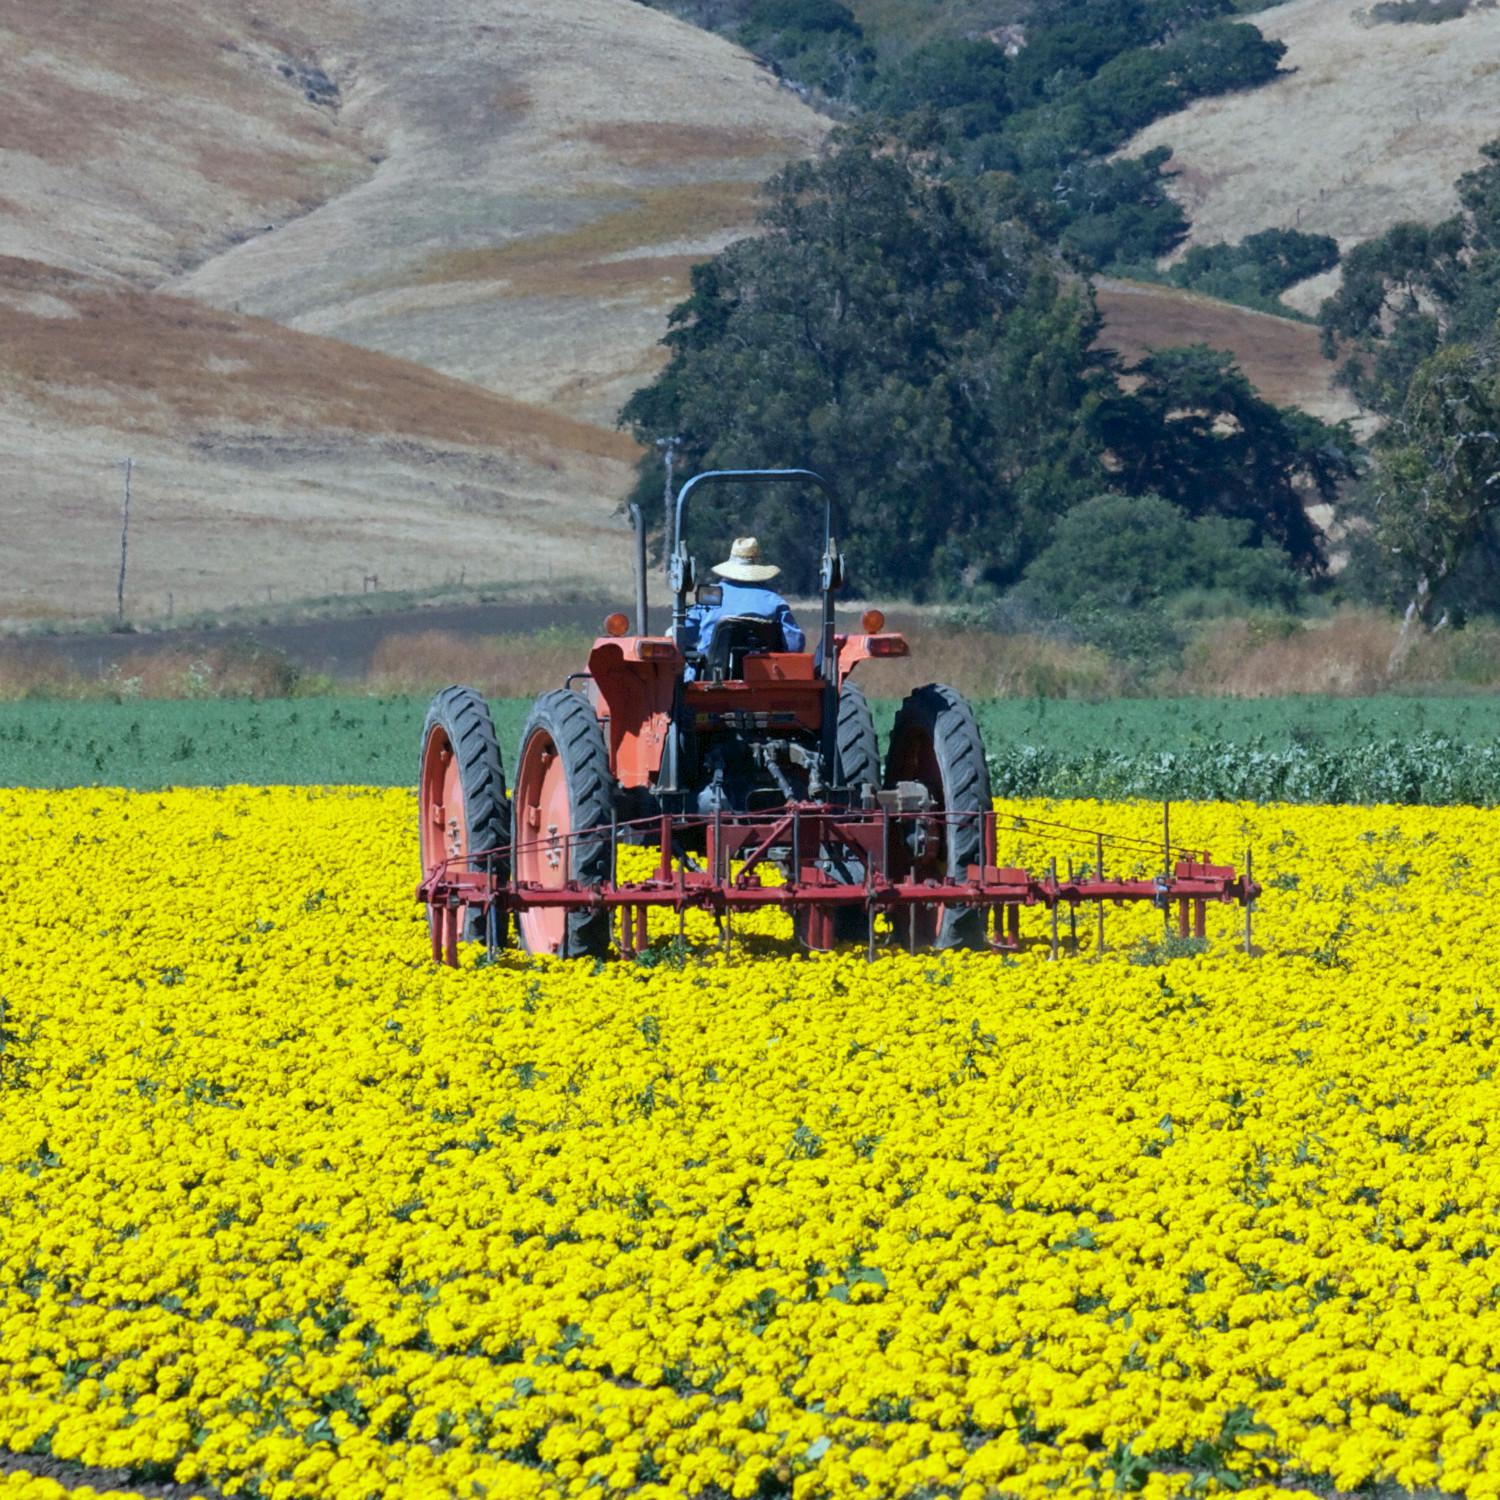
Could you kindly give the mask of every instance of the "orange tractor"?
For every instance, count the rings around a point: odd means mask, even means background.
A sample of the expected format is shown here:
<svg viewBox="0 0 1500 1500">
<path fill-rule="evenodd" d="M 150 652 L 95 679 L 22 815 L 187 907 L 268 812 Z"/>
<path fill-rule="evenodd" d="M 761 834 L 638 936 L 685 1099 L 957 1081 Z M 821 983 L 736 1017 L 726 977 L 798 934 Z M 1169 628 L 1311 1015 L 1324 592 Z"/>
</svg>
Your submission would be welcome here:
<svg viewBox="0 0 1500 1500">
<path fill-rule="evenodd" d="M 845 579 L 845 563 L 833 535 L 833 488 L 811 470 L 710 471 L 688 480 L 676 496 L 669 561 L 671 628 L 664 637 L 648 634 L 644 526 L 636 513 L 636 626 L 614 613 L 589 653 L 587 669 L 536 700 L 522 734 L 511 791 L 487 703 L 471 688 L 452 686 L 435 695 L 424 726 L 419 779 L 422 880 L 417 895 L 428 907 L 435 956 L 455 962 L 460 937 L 505 948 L 514 928 L 527 952 L 573 957 L 642 951 L 650 908 L 708 910 L 727 934 L 735 911 L 772 908 L 789 914 L 797 941 L 815 951 L 859 939 L 873 956 L 878 933 L 911 949 L 1018 945 L 1020 905 L 1163 897 L 1163 881 L 1058 883 L 995 865 L 996 824 L 986 758 L 973 713 L 959 692 L 935 683 L 909 693 L 896 714 L 883 766 L 869 703 L 851 678 L 860 661 L 909 655 L 908 642 L 869 610 L 858 633 L 838 632 L 833 602 Z M 820 617 L 813 651 L 789 651 L 774 621 L 721 615 L 710 639 L 687 649 L 689 599 L 711 602 L 683 536 L 688 504 L 711 486 L 793 483 L 817 491 L 821 499 Z M 1248 899 L 1230 870 L 1191 860 L 1178 864 L 1168 897 L 1194 906 L 1200 930 L 1203 900 Z M 647 879 L 620 879 L 620 848 L 644 842 L 657 846 L 658 864 Z"/>
</svg>

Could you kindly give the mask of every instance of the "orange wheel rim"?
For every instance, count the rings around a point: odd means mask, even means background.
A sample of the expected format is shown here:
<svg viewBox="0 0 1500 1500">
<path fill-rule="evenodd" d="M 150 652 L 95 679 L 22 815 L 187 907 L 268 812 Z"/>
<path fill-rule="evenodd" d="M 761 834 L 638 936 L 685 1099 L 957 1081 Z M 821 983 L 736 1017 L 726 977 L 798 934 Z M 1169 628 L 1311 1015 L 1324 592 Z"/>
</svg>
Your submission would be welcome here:
<svg viewBox="0 0 1500 1500">
<path fill-rule="evenodd" d="M 561 889 L 571 878 L 569 838 L 573 831 L 572 811 L 565 769 L 550 734 L 539 730 L 528 739 L 517 775 L 514 799 L 516 821 L 514 867 L 518 883 L 549 889 Z M 562 953 L 567 929 L 567 911 L 561 908 L 523 910 L 518 917 L 525 948 L 532 953 Z"/>
<path fill-rule="evenodd" d="M 940 811 L 948 813 L 944 800 L 941 769 L 933 742 L 927 735 L 908 735 L 892 758 L 896 780 L 917 781 L 924 786 Z M 941 902 L 895 911 L 892 916 L 895 938 L 913 952 L 931 947 L 937 940 L 946 908 Z M 909 878 L 946 880 L 948 876 L 948 834 L 945 821 L 935 824 L 936 837 L 920 862 L 907 855 L 905 861 Z"/>
<path fill-rule="evenodd" d="M 424 746 L 419 783 L 420 850 L 424 880 L 446 861 L 463 861 L 469 853 L 469 833 L 460 765 L 446 731 L 440 726 L 434 726 Z M 463 907 L 459 915 L 461 933 L 468 918 L 468 907 Z"/>
</svg>

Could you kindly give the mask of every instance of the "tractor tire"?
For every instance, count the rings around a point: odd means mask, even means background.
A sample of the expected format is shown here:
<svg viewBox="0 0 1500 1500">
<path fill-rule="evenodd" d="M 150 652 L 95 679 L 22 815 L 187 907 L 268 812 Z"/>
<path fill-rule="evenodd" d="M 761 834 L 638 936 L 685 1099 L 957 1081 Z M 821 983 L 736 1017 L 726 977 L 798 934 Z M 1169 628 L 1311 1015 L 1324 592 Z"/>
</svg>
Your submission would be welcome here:
<svg viewBox="0 0 1500 1500">
<path fill-rule="evenodd" d="M 516 844 L 515 867 L 518 881 L 559 887 L 570 881 L 586 887 L 602 885 L 611 875 L 609 833 L 576 839 L 570 835 L 609 826 L 617 792 L 602 725 L 585 698 L 569 690 L 554 690 L 538 697 L 522 731 L 513 800 Z M 518 924 L 522 945 L 531 953 L 553 953 L 562 957 L 605 957 L 611 942 L 610 912 L 606 909 L 566 911 L 556 907 L 519 913 Z"/>
<path fill-rule="evenodd" d="M 936 807 L 947 814 L 981 814 L 992 808 L 989 772 L 982 741 L 971 707 L 956 689 L 933 683 L 917 689 L 905 698 L 893 724 L 887 759 L 885 785 L 891 789 L 904 780 L 923 782 Z M 897 937 L 913 948 L 976 948 L 984 945 L 984 909 L 937 904 L 915 909 L 917 920 L 908 925 L 908 913 L 896 914 Z M 979 816 L 945 825 L 938 849 L 929 852 L 915 874 L 963 880 L 968 867 L 982 861 L 983 833 Z"/>
<path fill-rule="evenodd" d="M 860 688 L 846 681 L 839 696 L 833 783 L 838 788 L 857 788 L 863 785 L 876 789 L 882 784 L 878 740 L 868 701 Z M 868 917 L 865 910 L 841 907 L 833 913 L 833 939 L 836 944 L 863 942 L 868 934 Z M 863 865 L 855 868 L 838 859 L 827 864 L 828 873 L 843 884 L 864 883 Z M 805 914 L 794 915 L 794 934 L 801 947 L 811 948 Z"/>
<path fill-rule="evenodd" d="M 834 785 L 840 787 L 857 787 L 864 784 L 877 789 L 882 784 L 878 740 L 871 711 L 867 699 L 860 688 L 847 681 L 840 692 L 838 710 Z"/>
<path fill-rule="evenodd" d="M 456 685 L 442 689 L 432 699 L 424 723 L 419 771 L 419 837 L 424 878 L 444 859 L 464 859 L 473 851 L 506 850 L 474 860 L 474 868 L 486 869 L 501 882 L 509 880 L 508 847 L 511 841 L 511 805 L 507 797 L 503 766 L 492 720 L 485 699 L 471 688 Z M 467 941 L 486 938 L 484 911 L 466 907 L 460 911 L 459 936 Z"/>
</svg>

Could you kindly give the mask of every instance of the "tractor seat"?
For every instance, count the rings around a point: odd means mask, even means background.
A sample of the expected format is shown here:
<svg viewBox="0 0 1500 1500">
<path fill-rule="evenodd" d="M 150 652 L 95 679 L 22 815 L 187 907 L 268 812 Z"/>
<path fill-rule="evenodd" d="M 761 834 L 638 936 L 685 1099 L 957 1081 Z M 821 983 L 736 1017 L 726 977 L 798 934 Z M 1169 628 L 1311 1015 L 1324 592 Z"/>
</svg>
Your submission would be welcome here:
<svg viewBox="0 0 1500 1500">
<path fill-rule="evenodd" d="M 706 655 L 704 678 L 709 681 L 743 680 L 744 658 L 752 653 L 781 652 L 787 650 L 782 630 L 777 622 L 760 617 L 726 616 L 717 620 Z"/>
</svg>

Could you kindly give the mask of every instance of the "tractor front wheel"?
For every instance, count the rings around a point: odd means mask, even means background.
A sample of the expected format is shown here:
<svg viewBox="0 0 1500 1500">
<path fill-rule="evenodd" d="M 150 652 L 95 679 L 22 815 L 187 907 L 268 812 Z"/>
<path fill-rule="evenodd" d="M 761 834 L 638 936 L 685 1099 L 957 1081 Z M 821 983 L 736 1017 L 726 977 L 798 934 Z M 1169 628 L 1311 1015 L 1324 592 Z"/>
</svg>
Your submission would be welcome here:
<svg viewBox="0 0 1500 1500">
<path fill-rule="evenodd" d="M 498 742 L 486 701 L 470 687 L 452 686 L 437 692 L 430 705 L 424 726 L 419 771 L 419 830 L 421 863 L 425 879 L 446 861 L 463 869 L 485 870 L 502 882 L 509 878 L 508 847 L 511 837 L 511 818 Z M 465 905 L 459 910 L 459 936 L 469 941 L 486 937 L 483 910 Z"/>
<path fill-rule="evenodd" d="M 577 693 L 559 689 L 539 696 L 523 730 L 514 791 L 515 870 L 518 883 L 557 890 L 571 883 L 584 887 L 601 886 L 610 874 L 610 824 L 615 792 L 603 730 L 590 705 Z M 605 908 L 571 909 L 555 907 L 523 910 L 517 920 L 525 950 L 567 957 L 604 957 L 611 940 L 610 914 Z"/>
<path fill-rule="evenodd" d="M 983 850 L 982 814 L 991 809 L 991 791 L 986 755 L 972 710 L 962 695 L 950 687 L 934 684 L 915 689 L 902 703 L 892 729 L 887 758 L 886 787 L 893 788 L 904 782 L 922 783 L 933 811 L 944 816 L 932 820 L 915 853 L 906 840 L 908 825 L 896 836 L 891 865 L 913 880 L 964 881 L 969 865 L 981 863 Z M 897 939 L 912 950 L 982 947 L 984 940 L 984 909 L 934 903 L 898 910 L 894 915 Z"/>
</svg>

